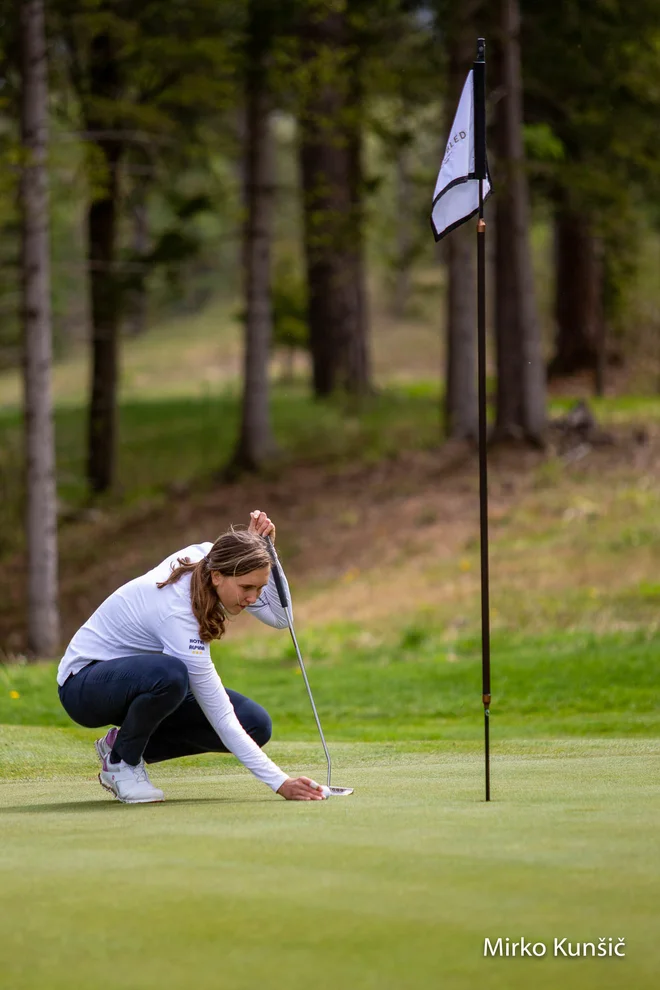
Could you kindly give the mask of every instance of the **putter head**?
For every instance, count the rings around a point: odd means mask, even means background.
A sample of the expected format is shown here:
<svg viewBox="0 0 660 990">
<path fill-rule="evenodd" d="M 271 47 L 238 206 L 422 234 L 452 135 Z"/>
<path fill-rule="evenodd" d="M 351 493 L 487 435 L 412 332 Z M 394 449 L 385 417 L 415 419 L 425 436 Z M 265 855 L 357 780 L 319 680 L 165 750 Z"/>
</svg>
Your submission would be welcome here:
<svg viewBox="0 0 660 990">
<path fill-rule="evenodd" d="M 345 788 L 322 784 L 314 783 L 314 786 L 318 789 L 322 791 L 325 798 L 340 796 L 347 796 L 353 793 L 354 788 Z"/>
</svg>

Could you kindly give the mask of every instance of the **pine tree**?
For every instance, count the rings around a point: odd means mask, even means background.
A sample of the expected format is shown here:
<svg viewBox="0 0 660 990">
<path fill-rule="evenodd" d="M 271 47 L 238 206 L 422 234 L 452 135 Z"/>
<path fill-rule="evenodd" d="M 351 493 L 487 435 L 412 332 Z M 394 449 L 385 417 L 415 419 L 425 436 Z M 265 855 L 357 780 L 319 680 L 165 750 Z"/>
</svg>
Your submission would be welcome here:
<svg viewBox="0 0 660 990">
<path fill-rule="evenodd" d="M 520 49 L 520 18 L 518 0 L 500 0 L 499 65 L 499 80 L 502 91 L 497 118 L 496 285 L 497 400 L 494 439 L 522 439 L 537 444 L 543 444 L 546 424 L 546 401 L 545 374 L 535 299 L 530 247 L 530 209 L 523 140 L 523 112 Z"/>
<path fill-rule="evenodd" d="M 354 394 L 363 394 L 371 389 L 368 338 L 368 313 L 364 243 L 362 134 L 364 89 L 362 55 L 359 43 L 361 19 L 349 3 L 332 4 L 312 2 L 303 15 L 300 28 L 302 60 L 305 69 L 299 111 L 300 165 L 304 222 L 304 238 L 308 292 L 308 313 L 315 394 L 322 397 L 341 387 Z"/>
<path fill-rule="evenodd" d="M 49 227 L 47 152 L 48 131 L 47 110 L 47 58 L 43 0 L 20 0 L 21 87 L 21 132 L 24 157 L 20 189 L 22 220 L 22 295 L 24 359 L 26 484 L 26 535 L 28 566 L 28 649 L 34 656 L 53 657 L 59 645 L 57 515 L 54 431 L 51 386 L 52 340 L 50 290 Z"/>
<path fill-rule="evenodd" d="M 244 368 L 241 425 L 238 446 L 233 459 L 232 469 L 258 470 L 274 455 L 276 447 L 270 421 L 268 373 L 272 326 L 271 283 L 271 249 L 274 196 L 274 152 L 271 125 L 271 96 L 268 89 L 268 72 L 274 40 L 274 11 L 260 0 L 250 0 L 245 47 L 245 109 L 244 188 L 243 267 L 245 313 Z"/>
</svg>

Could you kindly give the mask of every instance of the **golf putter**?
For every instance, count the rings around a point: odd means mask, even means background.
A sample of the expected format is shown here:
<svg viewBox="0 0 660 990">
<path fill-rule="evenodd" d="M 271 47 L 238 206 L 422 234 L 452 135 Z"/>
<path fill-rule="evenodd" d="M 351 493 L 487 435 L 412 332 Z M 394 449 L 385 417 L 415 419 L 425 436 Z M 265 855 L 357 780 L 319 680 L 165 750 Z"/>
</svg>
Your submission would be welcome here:
<svg viewBox="0 0 660 990">
<path fill-rule="evenodd" d="M 265 538 L 272 564 L 273 575 L 281 605 L 285 612 L 288 626 L 307 691 L 327 762 L 327 787 L 323 788 L 326 796 L 347 796 L 353 793 L 354 789 L 335 786 L 331 786 L 331 760 L 311 690 L 306 671 L 297 640 L 294 629 L 285 588 L 282 578 L 277 555 L 273 544 L 269 536 Z"/>
</svg>

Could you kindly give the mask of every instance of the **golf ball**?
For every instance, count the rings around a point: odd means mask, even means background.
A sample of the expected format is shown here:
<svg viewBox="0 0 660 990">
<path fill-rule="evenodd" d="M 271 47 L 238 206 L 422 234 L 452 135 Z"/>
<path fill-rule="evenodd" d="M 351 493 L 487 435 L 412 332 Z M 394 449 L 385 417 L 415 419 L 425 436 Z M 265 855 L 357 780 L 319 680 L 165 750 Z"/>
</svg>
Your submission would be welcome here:
<svg viewBox="0 0 660 990">
<path fill-rule="evenodd" d="M 321 785 L 321 789 L 325 798 L 327 798 L 331 796 L 331 791 L 329 787 L 325 785 Z"/>
</svg>

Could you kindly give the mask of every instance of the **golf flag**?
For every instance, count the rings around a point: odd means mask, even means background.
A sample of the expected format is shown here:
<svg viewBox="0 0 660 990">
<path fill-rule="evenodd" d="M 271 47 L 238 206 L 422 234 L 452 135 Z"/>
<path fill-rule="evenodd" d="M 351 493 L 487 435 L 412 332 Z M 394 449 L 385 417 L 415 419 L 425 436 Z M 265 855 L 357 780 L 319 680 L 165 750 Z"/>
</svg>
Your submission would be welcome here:
<svg viewBox="0 0 660 990">
<path fill-rule="evenodd" d="M 435 187 L 431 217 L 431 223 L 436 242 L 464 222 L 476 215 L 479 210 L 479 177 L 475 169 L 475 125 L 474 68 L 469 73 L 463 89 Z M 491 192 L 490 174 L 486 163 L 483 181 L 483 199 L 487 199 Z M 477 128 L 481 129 L 477 121 Z"/>
<path fill-rule="evenodd" d="M 477 358 L 479 446 L 479 497 L 481 568 L 482 658 L 482 700 L 484 712 L 485 800 L 490 802 L 490 740 L 489 727 L 491 696 L 488 510 L 486 335 L 486 223 L 484 217 L 484 202 L 492 192 L 486 156 L 485 69 L 485 39 L 478 38 L 476 59 L 464 85 L 434 190 L 431 223 L 436 242 L 476 214 L 479 218 L 476 227 L 477 253 Z"/>
</svg>

